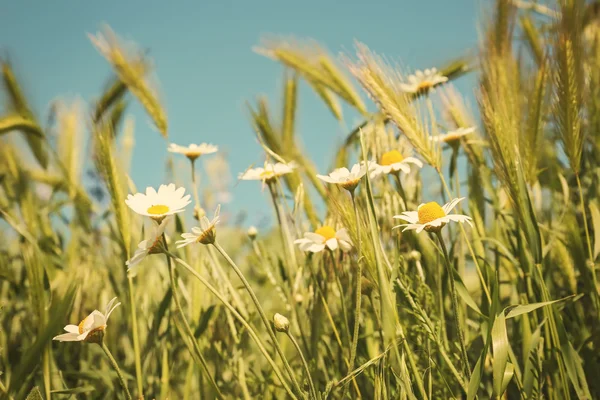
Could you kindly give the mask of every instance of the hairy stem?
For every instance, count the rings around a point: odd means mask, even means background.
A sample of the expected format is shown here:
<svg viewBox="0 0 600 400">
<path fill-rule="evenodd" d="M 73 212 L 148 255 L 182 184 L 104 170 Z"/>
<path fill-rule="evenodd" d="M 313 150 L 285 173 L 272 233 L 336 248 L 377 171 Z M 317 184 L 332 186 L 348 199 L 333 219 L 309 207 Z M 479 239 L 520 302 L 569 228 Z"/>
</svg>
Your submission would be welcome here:
<svg viewBox="0 0 600 400">
<path fill-rule="evenodd" d="M 298 394 L 302 394 L 303 393 L 291 367 L 288 362 L 277 340 L 271 325 L 254 291 L 239 268 L 220 245 L 214 241 L 213 245 L 221 254 L 235 271 L 249 294 L 256 307 L 277 352 L 281 358 L 286 369 Z"/>
<path fill-rule="evenodd" d="M 264 344 L 254 329 L 249 323 L 222 294 L 217 291 L 209 282 L 196 271 L 191 266 L 181 259 L 170 253 L 167 253 L 175 262 L 179 264 L 195 277 L 221 302 L 244 327 L 255 342 L 267 361 L 271 366 L 276 375 L 280 380 L 282 385 L 292 400 L 297 398 L 289 387 L 281 371 L 269 354 Z"/>
<path fill-rule="evenodd" d="M 216 396 L 220 399 L 224 398 L 216 382 L 211 374 L 205 359 L 200 349 L 197 341 L 183 311 L 177 292 L 177 286 L 175 276 L 175 268 L 171 261 L 171 259 L 167 253 L 166 255 L 168 265 L 170 282 L 172 290 L 172 294 L 176 307 L 178 313 L 184 325 L 185 331 L 188 336 L 189 341 L 190 341 L 197 356 L 201 366 L 208 378 L 216 393 Z M 164 233 L 163 233 L 162 237 L 165 248 L 168 252 L 168 247 Z"/>
<path fill-rule="evenodd" d="M 99 343 L 108 358 L 111 365 L 117 374 L 118 378 L 128 400 L 132 400 L 132 397 L 130 393 L 124 378 L 120 369 L 116 361 L 109 350 L 104 341 Z"/>
<path fill-rule="evenodd" d="M 451 294 L 454 320 L 459 338 L 462 362 L 467 380 L 470 379 L 470 369 L 464 336 L 464 331 L 460 321 L 459 313 L 458 298 L 453 275 L 453 268 L 451 264 L 445 244 L 440 231 L 437 231 L 436 234 L 442 250 L 451 286 Z"/>
</svg>

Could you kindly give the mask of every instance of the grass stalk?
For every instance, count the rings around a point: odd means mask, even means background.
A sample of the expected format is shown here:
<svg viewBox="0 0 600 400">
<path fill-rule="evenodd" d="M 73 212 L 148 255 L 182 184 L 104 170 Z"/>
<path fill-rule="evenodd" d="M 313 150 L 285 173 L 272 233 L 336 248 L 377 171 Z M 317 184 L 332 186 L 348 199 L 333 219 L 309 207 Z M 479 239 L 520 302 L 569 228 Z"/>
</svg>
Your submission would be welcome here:
<svg viewBox="0 0 600 400">
<path fill-rule="evenodd" d="M 99 344 L 106 355 L 112 367 L 115 371 L 118 377 L 120 383 L 126 396 L 127 400 L 132 400 L 132 397 L 128 388 L 126 382 L 122 373 L 116 361 L 108 348 L 103 340 Z"/>
</svg>

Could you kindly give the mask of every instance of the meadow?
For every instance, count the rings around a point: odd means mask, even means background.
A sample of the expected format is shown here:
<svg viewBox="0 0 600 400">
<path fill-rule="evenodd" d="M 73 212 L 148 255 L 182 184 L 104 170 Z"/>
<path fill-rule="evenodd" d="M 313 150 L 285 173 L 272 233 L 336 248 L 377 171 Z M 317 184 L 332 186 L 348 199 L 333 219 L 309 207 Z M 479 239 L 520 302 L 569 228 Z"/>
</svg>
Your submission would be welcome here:
<svg viewBox="0 0 600 400">
<path fill-rule="evenodd" d="M 33 112 L 22 90 L 24 79 L 6 58 L 1 59 L 0 168 L 0 399 L 8 399 L 410 399 L 600 399 L 600 288 L 597 275 L 600 245 L 600 3 L 569 0 L 536 3 L 496 0 L 482 19 L 478 51 L 421 71 L 407 68 L 392 54 L 378 55 L 361 42 L 344 54 L 331 54 L 312 40 L 270 38 L 257 44 L 256 53 L 280 64 L 285 74 L 280 98 L 248 100 L 248 117 L 261 149 L 255 164 L 239 172 L 237 184 L 270 194 L 273 225 L 259 229 L 240 225 L 219 205 L 220 181 L 228 167 L 217 143 L 175 144 L 169 140 L 169 119 L 151 75 L 153 63 L 144 52 L 123 41 L 108 27 L 88 38 L 115 73 L 108 86 L 87 103 L 56 100 L 44 120 Z M 342 109 L 350 109 L 364 121 L 353 128 L 325 171 L 317 169 L 296 128 L 298 85 L 308 85 L 335 120 L 343 121 Z M 139 188 L 128 174 L 136 129 L 126 117 L 129 103 L 138 102 L 152 121 L 170 157 L 163 186 Z M 464 74 L 474 74 L 476 103 L 471 105 L 452 83 Z M 200 171 L 212 178 L 199 182 Z"/>
</svg>

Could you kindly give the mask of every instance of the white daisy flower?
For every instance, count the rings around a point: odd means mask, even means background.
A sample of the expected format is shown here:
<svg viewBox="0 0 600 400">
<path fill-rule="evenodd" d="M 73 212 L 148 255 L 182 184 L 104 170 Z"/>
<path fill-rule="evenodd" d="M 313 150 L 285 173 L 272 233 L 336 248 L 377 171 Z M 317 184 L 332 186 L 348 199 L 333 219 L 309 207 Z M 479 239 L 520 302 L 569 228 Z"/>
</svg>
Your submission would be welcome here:
<svg viewBox="0 0 600 400">
<path fill-rule="evenodd" d="M 303 251 L 309 251 L 315 253 L 323 251 L 326 247 L 333 251 L 339 247 L 342 251 L 349 251 L 352 247 L 352 242 L 345 228 L 335 231 L 331 226 L 324 226 L 313 232 L 306 232 L 303 238 L 295 240 L 294 243 L 299 245 L 299 248 Z"/>
<path fill-rule="evenodd" d="M 98 343 L 102 341 L 109 317 L 116 307 L 118 307 L 121 303 L 114 304 L 117 298 L 115 296 L 105 307 L 105 313 L 95 310 L 80 322 L 79 325 L 68 325 L 64 327 L 64 330 L 68 332 L 54 337 L 53 340 L 61 341 L 84 341 L 94 343 Z"/>
<path fill-rule="evenodd" d="M 213 218 L 211 221 L 204 215 L 200 220 L 200 227 L 193 227 L 191 233 L 183 233 L 182 236 L 183 239 L 176 242 L 178 249 L 193 243 L 211 244 L 215 242 L 216 236 L 216 226 L 219 222 L 220 205 L 218 205 Z"/>
<path fill-rule="evenodd" d="M 407 174 L 410 173 L 411 167 L 411 163 L 419 168 L 423 168 L 423 163 L 419 160 L 413 157 L 403 157 L 401 153 L 397 150 L 393 150 L 382 154 L 379 163 L 372 163 L 370 166 L 370 177 L 373 178 L 383 174 L 398 173 L 401 171 Z"/>
<path fill-rule="evenodd" d="M 142 261 L 147 255 L 154 254 L 163 253 L 164 251 L 162 240 L 162 236 L 169 218 L 165 218 L 159 225 L 154 225 L 147 239 L 140 242 L 132 258 L 126 262 L 128 269 L 132 269 L 136 265 Z"/>
<path fill-rule="evenodd" d="M 133 211 L 141 215 L 148 216 L 159 221 L 167 216 L 184 211 L 184 207 L 191 203 L 190 195 L 184 195 L 186 189 L 182 187 L 176 189 L 175 183 L 167 185 L 161 185 L 157 191 L 151 187 L 146 187 L 146 194 L 140 193 L 133 195 L 129 194 L 125 202 Z"/>
<path fill-rule="evenodd" d="M 356 188 L 362 178 L 366 173 L 368 168 L 362 163 L 360 164 L 355 164 L 349 171 L 346 167 L 338 168 L 333 171 L 328 175 L 315 175 L 320 179 L 325 182 L 336 184 L 341 186 L 345 189 L 351 192 Z M 371 165 L 369 162 L 369 167 Z"/>
<path fill-rule="evenodd" d="M 417 211 L 407 211 L 392 218 L 401 219 L 409 223 L 393 227 L 395 228 L 404 227 L 403 231 L 410 230 L 416 230 L 417 234 L 424 230 L 431 232 L 437 232 L 441 230 L 445 224 L 451 221 L 463 223 L 466 222 L 472 226 L 471 218 L 467 216 L 458 214 L 448 214 L 458 203 L 465 198 L 455 198 L 441 207 L 437 202 L 431 202 L 424 204 L 420 204 Z"/>
<path fill-rule="evenodd" d="M 288 163 L 284 163 L 278 162 L 274 164 L 273 163 L 265 162 L 264 167 L 252 168 L 247 169 L 247 170 L 239 175 L 239 179 L 244 180 L 260 180 L 264 183 L 268 183 L 280 176 L 293 172 L 297 165 L 293 162 Z"/>
<path fill-rule="evenodd" d="M 438 142 L 446 143 L 452 145 L 457 143 L 462 137 L 470 134 L 475 131 L 475 127 L 470 127 L 466 128 L 459 128 L 455 130 L 448 132 L 444 134 L 431 137 L 431 141 Z"/>
<path fill-rule="evenodd" d="M 399 85 L 401 90 L 406 93 L 416 93 L 434 88 L 437 85 L 445 82 L 449 79 L 439 73 L 435 67 L 430 69 L 425 69 L 424 71 L 418 70 L 413 74 L 409 75 L 406 82 Z"/>
<path fill-rule="evenodd" d="M 174 153 L 182 154 L 192 161 L 199 157 L 203 155 L 210 154 L 214 153 L 218 151 L 218 147 L 214 145 L 206 143 L 196 144 L 191 144 L 187 146 L 182 146 L 172 143 L 168 146 L 168 151 Z"/>
</svg>

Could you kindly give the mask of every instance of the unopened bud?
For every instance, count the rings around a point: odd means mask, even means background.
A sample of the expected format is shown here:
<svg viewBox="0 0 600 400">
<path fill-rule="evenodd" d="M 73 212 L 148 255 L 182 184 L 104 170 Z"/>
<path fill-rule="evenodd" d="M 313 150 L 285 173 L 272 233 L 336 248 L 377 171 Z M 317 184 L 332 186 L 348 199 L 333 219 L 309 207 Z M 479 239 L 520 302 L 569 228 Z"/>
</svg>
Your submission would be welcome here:
<svg viewBox="0 0 600 400">
<path fill-rule="evenodd" d="M 198 221 L 204 216 L 206 215 L 206 213 L 204 209 L 196 205 L 194 208 L 193 213 L 194 218 Z"/>
<path fill-rule="evenodd" d="M 284 316 L 278 313 L 276 313 L 273 318 L 273 322 L 275 330 L 279 332 L 288 332 L 289 328 L 289 320 Z"/>
<path fill-rule="evenodd" d="M 250 239 L 253 240 L 257 237 L 258 231 L 256 227 L 254 226 L 250 226 L 248 229 L 247 234 Z"/>
</svg>

